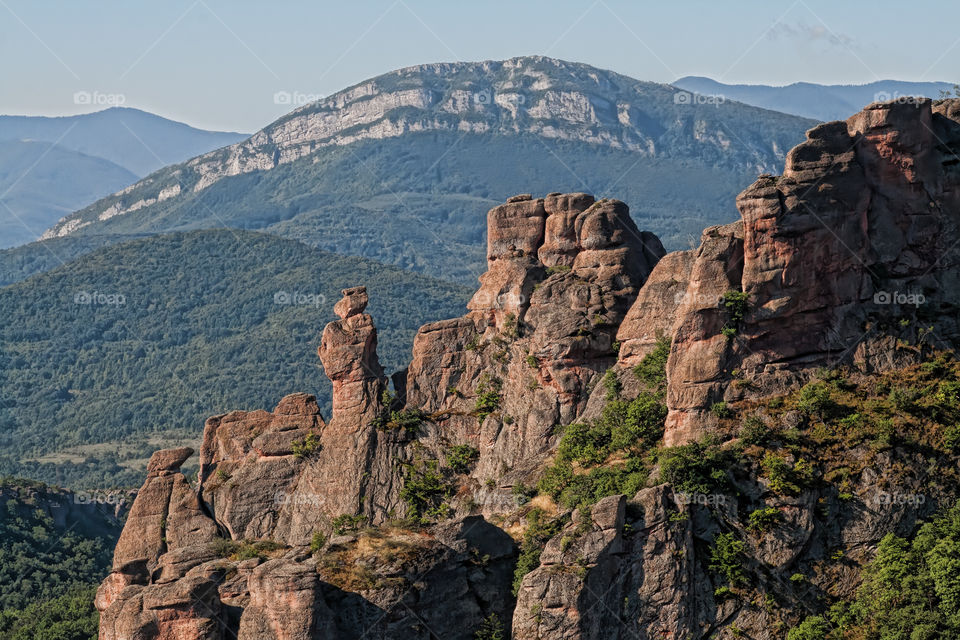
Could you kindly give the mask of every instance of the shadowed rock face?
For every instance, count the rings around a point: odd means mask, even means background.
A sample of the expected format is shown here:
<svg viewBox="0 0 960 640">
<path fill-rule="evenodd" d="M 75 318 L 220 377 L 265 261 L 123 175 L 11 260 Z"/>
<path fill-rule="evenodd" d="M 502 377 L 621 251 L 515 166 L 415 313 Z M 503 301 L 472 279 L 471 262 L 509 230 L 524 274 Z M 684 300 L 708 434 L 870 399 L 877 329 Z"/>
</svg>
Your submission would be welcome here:
<svg viewBox="0 0 960 640">
<path fill-rule="evenodd" d="M 599 377 L 611 367 L 626 387 L 639 384 L 626 370 L 641 362 L 662 336 L 673 340 L 667 365 L 665 445 L 689 442 L 713 428 L 712 403 L 762 400 L 794 388 L 816 368 L 844 362 L 869 373 L 913 362 L 931 347 L 951 347 L 960 341 L 960 259 L 952 245 L 960 236 L 960 101 L 875 104 L 844 122 L 821 124 L 789 156 L 783 177 L 762 176 L 737 198 L 742 221 L 706 229 L 698 249 L 665 255 L 658 240 L 633 226 L 625 204 L 581 194 L 517 195 L 488 213 L 488 267 L 464 317 L 427 324 L 416 335 L 411 365 L 392 377 L 397 397 L 383 394 L 389 386 L 376 354 L 377 337 L 364 286 L 346 289 L 323 333 L 318 355 L 334 387 L 333 415 L 324 421 L 313 396 L 294 393 L 272 411 L 231 412 L 206 421 L 197 487 L 178 473 L 189 448 L 155 453 L 116 550 L 113 571 L 97 593 L 102 639 L 151 638 L 471 638 L 483 619 L 496 614 L 516 640 L 708 637 L 733 624 L 765 640 L 779 619 L 772 611 L 721 598 L 702 551 L 757 505 L 774 506 L 782 518 L 775 536 L 748 536 L 746 558 L 773 593 L 795 599 L 794 587 L 776 591 L 800 562 L 813 567 L 833 548 L 854 549 L 861 561 L 887 531 L 909 531 L 919 514 L 916 505 L 862 506 L 816 488 L 785 496 L 772 495 L 757 478 L 730 478 L 737 488 L 714 510 L 687 503 L 669 485 L 648 486 L 635 495 L 605 497 L 584 513 L 573 512 L 542 550 L 540 565 L 521 580 L 515 603 L 510 595 L 517 548 L 507 533 L 519 512 L 511 488 L 535 481 L 558 443 L 556 427 L 596 416 L 606 400 Z M 422 460 L 448 461 L 452 444 L 476 448 L 473 466 L 456 476 L 449 519 L 411 531 L 387 522 L 408 512 L 402 493 Z M 881 486 L 917 493 L 919 481 L 895 470 L 925 463 L 883 452 L 876 467 L 850 480 L 856 496 Z M 359 516 L 378 531 L 334 532 L 333 520 L 342 515 Z M 838 569 L 837 588 L 850 595 L 857 583 L 855 563 Z M 816 513 L 825 505 L 836 518 L 824 524 Z M 251 550 L 240 542 L 274 543 Z"/>
</svg>

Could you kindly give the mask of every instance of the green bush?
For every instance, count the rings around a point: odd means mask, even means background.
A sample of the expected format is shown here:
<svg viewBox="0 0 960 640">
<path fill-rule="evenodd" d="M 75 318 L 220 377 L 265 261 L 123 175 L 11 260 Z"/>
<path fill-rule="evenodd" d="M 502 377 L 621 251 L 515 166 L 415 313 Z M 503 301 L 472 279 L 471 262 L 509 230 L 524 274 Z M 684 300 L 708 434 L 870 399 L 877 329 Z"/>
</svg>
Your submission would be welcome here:
<svg viewBox="0 0 960 640">
<path fill-rule="evenodd" d="M 716 535 L 710 556 L 709 570 L 725 579 L 732 587 L 746 585 L 746 576 L 743 566 L 744 556 L 746 549 L 745 543 L 736 539 L 732 533 Z"/>
<path fill-rule="evenodd" d="M 538 485 L 540 491 L 551 496 L 561 504 L 570 508 L 592 504 L 604 497 L 622 493 L 631 495 L 642 487 L 649 475 L 642 457 L 662 436 L 666 410 L 659 396 L 648 392 L 643 392 L 631 401 L 617 399 L 607 403 L 599 418 L 589 423 L 575 423 L 564 428 L 554 464 L 547 468 Z M 588 471 L 574 475 L 573 461 Z M 617 461 L 607 466 L 597 466 L 606 462 L 613 455 Z"/>
<path fill-rule="evenodd" d="M 813 469 L 805 460 L 800 459 L 792 467 L 782 456 L 772 453 L 767 453 L 761 463 L 764 473 L 768 480 L 771 490 L 778 494 L 791 495 L 799 494 L 805 486 L 809 486 L 813 478 Z"/>
<path fill-rule="evenodd" d="M 294 456 L 298 459 L 308 459 L 313 457 L 319 453 L 322 449 L 321 439 L 319 435 L 315 433 L 308 433 L 303 439 L 292 442 L 292 449 Z"/>
<path fill-rule="evenodd" d="M 497 614 L 492 613 L 482 621 L 480 626 L 474 634 L 475 640 L 504 640 L 505 636 L 504 625 Z"/>
<path fill-rule="evenodd" d="M 722 449 L 709 437 L 697 442 L 657 451 L 656 458 L 660 466 L 660 481 L 670 483 L 678 492 L 705 494 L 724 493 L 730 491 L 730 483 L 727 469 L 732 463 L 730 453 Z"/>
<path fill-rule="evenodd" d="M 727 406 L 726 402 L 721 401 L 711 404 L 711 411 L 718 419 L 723 419 L 731 417 L 733 413 L 729 407 Z"/>
<path fill-rule="evenodd" d="M 500 380 L 487 376 L 485 373 L 481 378 L 476 389 L 476 399 L 474 408 L 474 412 L 481 424 L 486 417 L 499 410 L 502 400 L 500 395 L 502 384 Z"/>
<path fill-rule="evenodd" d="M 742 443 L 749 446 L 751 445 L 762 446 L 768 442 L 772 434 L 770 427 L 764 421 L 760 416 L 752 415 L 745 418 L 739 433 L 739 437 Z"/>
<path fill-rule="evenodd" d="M 418 409 L 404 409 L 400 410 L 385 411 L 383 415 L 377 418 L 374 422 L 374 426 L 381 431 L 394 430 L 406 430 L 415 436 L 418 434 L 426 418 L 426 414 L 422 411 Z"/>
<path fill-rule="evenodd" d="M 609 402 L 615 400 L 620 394 L 622 390 L 622 385 L 613 369 L 609 369 L 605 374 L 602 380 L 602 383 L 606 391 L 605 399 Z"/>
<path fill-rule="evenodd" d="M 575 423 L 564 428 L 562 438 L 558 448 L 558 459 L 579 462 L 585 464 L 599 464 L 613 452 L 627 450 L 640 451 L 650 448 L 662 435 L 666 409 L 658 396 L 644 392 L 631 401 L 615 400 L 607 403 L 598 419 L 589 424 Z"/>
<path fill-rule="evenodd" d="M 446 502 L 453 494 L 453 486 L 448 482 L 440 468 L 437 460 L 420 460 L 404 465 L 404 481 L 400 496 L 407 506 L 407 516 L 423 523 L 447 517 L 450 512 L 450 506 Z"/>
<path fill-rule="evenodd" d="M 955 453 L 960 451 L 960 426 L 956 425 L 951 425 L 945 429 L 943 438 L 945 447 L 950 451 Z"/>
<path fill-rule="evenodd" d="M 810 383 L 802 388 L 797 399 L 797 409 L 807 415 L 825 420 L 837 416 L 841 413 L 841 408 L 833 398 L 831 389 L 826 382 L 819 381 Z"/>
<path fill-rule="evenodd" d="M 514 596 L 518 594 L 523 578 L 539 566 L 541 553 L 547 541 L 560 531 L 562 524 L 561 520 L 548 518 L 542 509 L 532 509 L 527 516 L 527 526 L 520 547 L 520 552 L 514 574 L 512 592 Z"/>
<path fill-rule="evenodd" d="M 722 295 L 721 304 L 728 314 L 728 320 L 720 331 L 728 338 L 734 337 L 738 331 L 747 311 L 748 295 L 744 292 L 729 290 Z"/>
<path fill-rule="evenodd" d="M 830 630 L 830 626 L 827 620 L 821 616 L 809 616 L 798 626 L 788 631 L 787 640 L 827 640 Z"/>
<path fill-rule="evenodd" d="M 341 514 L 333 519 L 331 524 L 334 535 L 343 535 L 349 532 L 357 531 L 366 524 L 366 516 L 362 515 L 346 514 Z"/>
<path fill-rule="evenodd" d="M 547 268 L 546 271 L 547 275 L 552 275 L 558 273 L 563 273 L 568 272 L 573 268 L 569 265 L 555 265 Z"/>
<path fill-rule="evenodd" d="M 779 523 L 783 520 L 783 513 L 777 508 L 772 506 L 759 508 L 751 512 L 748 517 L 749 520 L 748 529 L 757 533 L 764 533 L 770 531 Z"/>
<path fill-rule="evenodd" d="M 635 376 L 650 387 L 656 389 L 664 387 L 666 383 L 666 365 L 670 352 L 671 342 L 669 338 L 661 336 L 657 338 L 655 349 L 645 356 L 638 365 L 632 369 Z"/>
<path fill-rule="evenodd" d="M 608 466 L 597 467 L 584 474 L 571 474 L 558 488 L 554 486 L 550 491 L 544 490 L 560 504 L 568 509 L 588 507 L 606 496 L 622 494 L 632 496 L 644 486 L 648 476 L 648 472 L 642 461 L 637 458 L 631 458 L 624 463 Z M 540 486 L 546 489 L 549 485 L 545 483 Z"/>
<path fill-rule="evenodd" d="M 461 474 L 468 474 L 473 465 L 479 457 L 479 452 L 476 448 L 469 445 L 455 445 L 448 448 L 446 452 L 446 457 L 447 465 L 454 473 Z"/>
<path fill-rule="evenodd" d="M 310 549 L 312 554 L 315 554 L 321 551 L 326 544 L 328 538 L 321 532 L 315 532 L 311 538 Z"/>
</svg>

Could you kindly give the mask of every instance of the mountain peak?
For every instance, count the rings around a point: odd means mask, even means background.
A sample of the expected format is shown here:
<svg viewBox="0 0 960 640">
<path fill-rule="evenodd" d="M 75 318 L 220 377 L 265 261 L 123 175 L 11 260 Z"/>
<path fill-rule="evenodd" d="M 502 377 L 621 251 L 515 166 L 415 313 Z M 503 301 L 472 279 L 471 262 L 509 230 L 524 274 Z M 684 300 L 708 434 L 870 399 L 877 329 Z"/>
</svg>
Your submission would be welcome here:
<svg viewBox="0 0 960 640">
<path fill-rule="evenodd" d="M 380 75 L 292 111 L 240 143 L 201 156 L 62 220 L 44 236 L 57 237 L 158 204 L 181 193 L 198 193 L 228 177 L 266 171 L 310 157 L 317 159 L 332 148 L 428 133 L 460 136 L 497 136 L 589 145 L 651 159 L 689 160 L 724 164 L 749 173 L 780 170 L 785 152 L 813 122 L 772 113 L 756 118 L 752 108 L 735 104 L 691 103 L 673 86 L 641 81 L 586 65 L 540 56 L 523 56 L 500 61 L 435 63 L 411 66 Z"/>
</svg>

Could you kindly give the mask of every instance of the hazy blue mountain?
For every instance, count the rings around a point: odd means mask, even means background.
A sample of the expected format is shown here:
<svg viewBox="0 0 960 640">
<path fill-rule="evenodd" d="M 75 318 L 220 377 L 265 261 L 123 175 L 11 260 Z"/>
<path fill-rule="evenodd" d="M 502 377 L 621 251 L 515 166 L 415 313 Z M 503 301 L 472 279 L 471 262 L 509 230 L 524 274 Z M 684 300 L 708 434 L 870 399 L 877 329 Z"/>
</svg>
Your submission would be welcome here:
<svg viewBox="0 0 960 640">
<path fill-rule="evenodd" d="M 763 172 L 780 172 L 785 152 L 801 140 L 814 121 L 734 103 L 683 102 L 681 92 L 672 86 L 641 81 L 588 66 L 538 56 L 498 62 L 427 64 L 385 74 L 293 111 L 243 142 L 159 171 L 124 192 L 106 198 L 58 223 L 45 237 L 112 234 L 138 234 L 225 226 L 267 230 L 342 254 L 359 255 L 448 279 L 473 283 L 482 266 L 486 209 L 518 192 L 587 191 L 628 201 L 639 226 L 658 233 L 669 248 L 687 247 L 706 226 L 736 219 L 733 196 Z"/>
<path fill-rule="evenodd" d="M 802 82 L 781 86 L 734 84 L 724 84 L 706 77 L 688 76 L 676 80 L 673 85 L 682 89 L 706 96 L 721 95 L 728 99 L 763 108 L 824 121 L 845 119 L 871 102 L 916 96 L 939 98 L 941 90 L 952 92 L 954 83 L 938 82 L 908 82 L 892 80 L 883 80 L 861 85 L 826 85 Z"/>
<path fill-rule="evenodd" d="M 36 241 L 47 228 L 69 213 L 107 194 L 115 192 L 136 181 L 137 176 L 126 169 L 105 159 L 88 155 L 44 142 L 0 141 L 0 249 Z"/>
<path fill-rule="evenodd" d="M 247 134 L 202 130 L 137 109 L 116 107 L 92 113 L 67 117 L 0 116 L 0 140 L 30 140 L 56 143 L 63 148 L 106 159 L 142 177 L 160 168 L 245 139 Z"/>
</svg>

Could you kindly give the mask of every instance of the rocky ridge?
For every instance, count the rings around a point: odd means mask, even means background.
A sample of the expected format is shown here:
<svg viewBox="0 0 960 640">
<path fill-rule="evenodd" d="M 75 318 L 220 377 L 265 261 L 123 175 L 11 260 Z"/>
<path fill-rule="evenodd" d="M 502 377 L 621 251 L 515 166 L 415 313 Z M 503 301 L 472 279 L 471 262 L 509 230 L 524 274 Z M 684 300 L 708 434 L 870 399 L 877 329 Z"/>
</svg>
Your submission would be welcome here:
<svg viewBox="0 0 960 640">
<path fill-rule="evenodd" d="M 65 218 L 44 233 L 41 239 L 62 237 L 99 222 L 145 209 L 183 194 L 200 192 L 228 177 L 270 170 L 313 155 L 327 148 L 349 145 L 368 140 L 384 140 L 415 133 L 526 135 L 556 141 L 580 142 L 633 153 L 643 157 L 706 158 L 752 171 L 778 171 L 798 125 L 808 123 L 800 118 L 766 112 L 751 124 L 764 130 L 760 136 L 737 127 L 737 118 L 727 105 L 690 103 L 675 99 L 680 91 L 672 86 L 640 81 L 585 65 L 540 57 L 526 57 L 500 61 L 430 64 L 408 67 L 369 80 L 298 108 L 245 140 L 156 173 L 119 192 Z M 747 148 L 737 160 L 725 160 L 739 144 Z"/>
<path fill-rule="evenodd" d="M 212 418 L 205 424 L 199 484 L 193 488 L 177 470 L 190 450 L 157 452 L 115 554 L 114 571 L 98 592 L 102 638 L 471 638 L 484 624 L 504 626 L 516 638 L 706 637 L 733 626 L 755 638 L 784 638 L 785 626 L 831 591 L 834 597 L 852 594 L 863 563 L 887 531 L 907 532 L 919 518 L 960 491 L 930 487 L 900 467 L 919 468 L 924 457 L 908 449 L 849 446 L 844 496 L 828 481 L 778 490 L 748 453 L 720 477 L 704 504 L 690 498 L 688 483 L 670 480 L 665 460 L 708 437 L 729 442 L 709 455 L 732 456 L 731 413 L 755 411 L 767 428 L 796 428 L 808 419 L 796 411 L 765 411 L 824 370 L 846 365 L 859 377 L 899 371 L 957 343 L 955 304 L 957 197 L 960 101 L 875 104 L 846 121 L 821 125 L 790 153 L 783 177 L 762 176 L 737 199 L 743 221 L 705 230 L 699 249 L 665 255 L 657 237 L 637 229 L 623 203 L 582 194 L 518 195 L 488 213 L 488 268 L 465 316 L 421 327 L 409 367 L 387 379 L 376 356 L 376 331 L 363 286 L 344 290 L 335 321 L 326 326 L 318 355 L 334 386 L 333 414 L 325 421 L 311 395 L 289 395 L 274 411 L 236 412 Z M 645 486 L 627 495 L 612 486 L 601 499 L 571 508 L 542 489 L 530 504 L 527 493 L 557 456 L 563 426 L 601 421 L 611 403 L 649 395 L 634 368 L 669 343 L 662 394 L 666 407 L 662 450 Z M 766 607 L 723 585 L 706 549 L 728 534 L 743 540 L 740 561 Z M 739 514 L 767 507 L 777 512 L 777 534 L 756 536 Z M 871 502 L 879 487 L 914 495 L 922 489 L 932 494 L 928 504 Z M 531 531 L 544 513 L 553 517 L 534 556 Z M 798 479 L 805 468 L 793 450 L 782 461 Z M 817 579 L 800 587 L 786 580 L 802 568 Z M 850 561 L 827 566 L 828 549 L 846 550 Z"/>
</svg>

